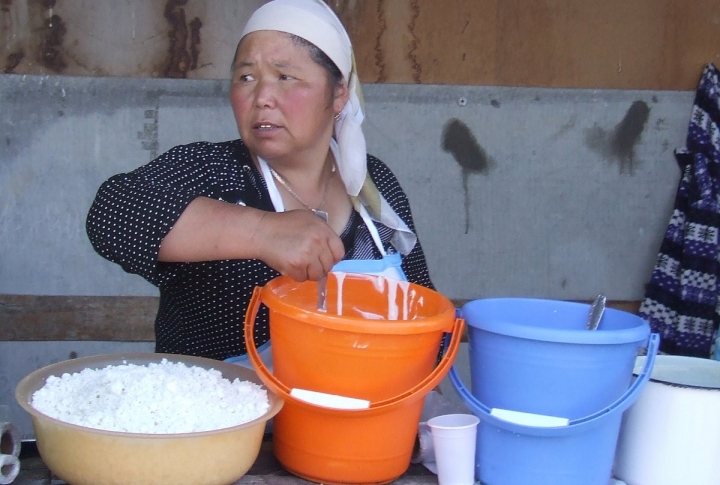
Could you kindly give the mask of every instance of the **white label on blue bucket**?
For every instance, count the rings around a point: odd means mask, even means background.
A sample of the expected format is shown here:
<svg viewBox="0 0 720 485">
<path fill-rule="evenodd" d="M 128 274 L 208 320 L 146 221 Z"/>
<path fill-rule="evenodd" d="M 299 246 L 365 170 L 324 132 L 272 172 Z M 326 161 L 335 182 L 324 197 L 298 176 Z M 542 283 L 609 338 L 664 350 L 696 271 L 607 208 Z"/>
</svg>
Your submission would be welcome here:
<svg viewBox="0 0 720 485">
<path fill-rule="evenodd" d="M 561 427 L 568 426 L 569 422 L 569 419 L 560 417 L 515 411 L 496 408 L 492 408 L 490 414 L 500 419 L 517 424 L 526 426 L 551 428 L 552 427 Z"/>
<path fill-rule="evenodd" d="M 330 408 L 351 410 L 356 409 L 365 409 L 369 408 L 370 402 L 366 400 L 336 395 L 313 391 L 303 389 L 293 388 L 291 390 L 290 395 L 308 403 Z"/>
</svg>

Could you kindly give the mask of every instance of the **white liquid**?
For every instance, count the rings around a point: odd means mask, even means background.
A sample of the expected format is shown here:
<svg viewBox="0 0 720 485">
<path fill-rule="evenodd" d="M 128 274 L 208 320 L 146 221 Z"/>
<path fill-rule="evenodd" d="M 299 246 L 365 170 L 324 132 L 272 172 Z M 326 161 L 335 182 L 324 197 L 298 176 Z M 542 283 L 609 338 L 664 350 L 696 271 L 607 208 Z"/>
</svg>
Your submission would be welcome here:
<svg viewBox="0 0 720 485">
<path fill-rule="evenodd" d="M 392 321 L 402 318 L 402 320 L 408 320 L 411 309 L 416 302 L 417 295 L 417 291 L 410 288 L 410 283 L 406 281 L 402 281 L 389 278 L 380 275 L 352 274 L 356 277 L 366 279 L 371 281 L 375 290 L 381 294 L 385 292 L 387 286 L 387 312 L 386 316 L 372 312 L 368 312 L 357 309 L 353 309 L 364 318 L 370 320 L 379 320 L 386 319 Z M 340 317 L 343 313 L 343 286 L 346 273 L 342 272 L 332 272 L 337 282 L 336 311 Z M 402 299 L 401 308 L 398 304 L 398 291 L 401 292 Z M 416 303 L 422 306 L 423 298 L 421 297 Z"/>
<path fill-rule="evenodd" d="M 398 320 L 398 308 L 396 300 L 397 288 L 399 286 L 392 281 L 388 281 L 388 314 L 387 316 L 388 320 Z"/>
<path fill-rule="evenodd" d="M 409 304 L 408 297 L 410 292 L 409 291 L 410 286 L 409 283 L 410 282 L 402 281 L 398 283 L 402 289 L 403 293 L 403 315 L 402 319 L 407 321 L 409 310 Z M 412 291 L 414 297 L 415 290 Z"/>
<path fill-rule="evenodd" d="M 343 303 L 342 301 L 343 289 L 342 289 L 345 276 L 345 273 L 339 272 L 335 272 L 334 275 L 336 279 L 337 283 L 337 315 L 342 316 L 342 307 Z"/>
<path fill-rule="evenodd" d="M 365 319 L 370 320 L 382 320 L 386 318 L 382 315 L 370 312 L 366 312 L 359 310 L 357 310 L 360 315 Z"/>
</svg>

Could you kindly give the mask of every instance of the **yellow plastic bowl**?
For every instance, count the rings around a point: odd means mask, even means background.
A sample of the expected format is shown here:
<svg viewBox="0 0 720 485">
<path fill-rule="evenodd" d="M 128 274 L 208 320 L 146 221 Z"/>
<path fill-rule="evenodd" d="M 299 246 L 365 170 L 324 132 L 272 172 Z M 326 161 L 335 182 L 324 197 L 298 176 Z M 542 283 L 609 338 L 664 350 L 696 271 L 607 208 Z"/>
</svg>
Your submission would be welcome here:
<svg viewBox="0 0 720 485">
<path fill-rule="evenodd" d="M 198 485 L 228 485 L 240 479 L 250 468 L 258 457 L 267 421 L 277 414 L 284 402 L 268 390 L 270 408 L 264 415 L 244 424 L 224 429 L 202 432 L 171 434 L 149 434 L 106 431 L 66 423 L 50 417 L 34 409 L 30 403 L 34 392 L 44 386 L 47 377 L 78 372 L 86 368 L 100 369 L 110 365 L 158 363 L 164 358 L 171 362 L 181 362 L 186 365 L 219 370 L 224 378 L 246 380 L 262 385 L 255 372 L 243 367 L 215 360 L 188 356 L 150 353 L 131 353 L 87 357 L 60 362 L 35 371 L 24 378 L 16 388 L 16 400 L 31 415 L 39 452 L 47 467 L 60 478 L 73 485 Z"/>
</svg>

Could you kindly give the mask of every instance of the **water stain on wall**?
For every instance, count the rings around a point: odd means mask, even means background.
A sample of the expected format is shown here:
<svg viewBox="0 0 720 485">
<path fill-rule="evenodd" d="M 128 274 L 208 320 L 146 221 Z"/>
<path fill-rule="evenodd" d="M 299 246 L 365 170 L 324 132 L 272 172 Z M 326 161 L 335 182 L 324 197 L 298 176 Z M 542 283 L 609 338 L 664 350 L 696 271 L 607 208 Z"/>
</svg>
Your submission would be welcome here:
<svg viewBox="0 0 720 485">
<path fill-rule="evenodd" d="M 34 3 L 44 11 L 44 19 L 43 26 L 39 33 L 39 50 L 38 63 L 56 73 L 61 73 L 68 67 L 62 51 L 64 38 L 67 31 L 66 25 L 63 19 L 59 15 L 52 13 L 56 3 L 56 0 L 39 0 Z"/>
<path fill-rule="evenodd" d="M 644 101 L 639 100 L 632 103 L 622 120 L 609 132 L 596 124 L 585 132 L 585 144 L 608 160 L 618 162 L 620 167 L 620 173 L 633 174 L 637 164 L 634 151 L 635 147 L 639 142 L 649 117 L 650 109 Z"/>
<path fill-rule="evenodd" d="M 63 45 L 67 31 L 67 27 L 63 18 L 54 11 L 56 0 L 25 0 L 15 3 L 11 0 L 0 0 L 0 30 L 5 38 L 4 61 L 2 72 L 7 74 L 19 71 L 26 73 L 29 67 L 35 65 L 40 67 L 41 72 L 64 73 L 67 67 Z"/>
<path fill-rule="evenodd" d="M 13 72 L 14 70 L 20 63 L 25 56 L 24 52 L 20 49 L 19 51 L 11 53 L 6 57 L 6 63 L 3 69 L 3 73 L 8 74 Z"/>
<path fill-rule="evenodd" d="M 145 121 L 143 125 L 143 130 L 137 133 L 138 138 L 141 142 L 142 149 L 150 152 L 150 158 L 153 159 L 158 156 L 159 140 L 159 107 L 152 109 L 146 109 L 144 112 L 144 117 Z"/>
<path fill-rule="evenodd" d="M 493 162 L 493 160 L 479 143 L 467 125 L 459 119 L 453 118 L 445 124 L 442 135 L 442 149 L 446 152 L 450 153 L 461 168 L 464 194 L 465 224 L 465 235 L 469 230 L 469 195 L 468 180 L 470 175 L 474 173 L 487 175 Z"/>
<path fill-rule="evenodd" d="M 354 43 L 354 48 L 360 76 L 364 82 L 381 83 L 394 79 L 398 82 L 416 84 L 424 82 L 426 65 L 437 63 L 436 55 L 427 56 L 427 3 L 419 0 L 375 0 L 371 1 L 349 0 L 325 0 L 337 12 Z"/>
<path fill-rule="evenodd" d="M 559 138 L 568 133 L 574 128 L 577 122 L 577 115 L 573 114 L 566 123 L 565 123 L 553 134 L 551 138 L 555 140 L 559 139 Z"/>
<path fill-rule="evenodd" d="M 45 28 L 41 36 L 41 50 L 40 63 L 46 67 L 57 73 L 60 73 L 68 66 L 61 51 L 64 37 L 67 31 L 64 21 L 57 15 L 52 15 L 45 23 Z"/>
<path fill-rule="evenodd" d="M 418 4 L 418 0 L 412 0 L 410 3 L 410 8 L 412 15 L 408 28 L 412 38 L 408 55 L 412 69 L 413 81 L 419 85 L 422 81 L 422 66 L 419 60 L 419 57 L 417 53 L 420 42 L 420 38 L 416 33 L 417 20 L 420 14 L 420 8 Z"/>
<path fill-rule="evenodd" d="M 642 101 L 635 101 L 630 108 L 621 122 L 616 127 L 611 138 L 611 147 L 612 153 L 621 161 L 621 171 L 624 165 L 632 174 L 634 159 L 634 147 L 639 142 L 649 117 L 650 109 L 646 103 Z"/>
<path fill-rule="evenodd" d="M 190 56 L 191 60 L 190 69 L 193 70 L 197 69 L 198 65 L 198 60 L 200 52 L 199 46 L 201 42 L 200 35 L 200 30 L 202 26 L 202 23 L 199 18 L 195 17 L 189 24 L 190 30 Z"/>
<path fill-rule="evenodd" d="M 377 75 L 374 82 L 385 82 L 387 78 L 385 59 L 383 48 L 383 38 L 387 31 L 386 0 L 375 0 L 371 2 L 363 0 L 324 0 L 338 16 L 354 42 L 354 52 L 358 66 L 366 66 L 366 69 L 360 69 L 361 76 L 367 74 L 367 67 L 373 66 Z M 368 46 L 368 50 L 358 57 L 361 52 L 358 48 Z M 358 31 L 362 37 L 362 44 L 357 37 Z"/>
<path fill-rule="evenodd" d="M 163 71 L 163 76 L 170 78 L 186 78 L 188 72 L 197 68 L 201 42 L 200 33 L 202 22 L 196 16 L 188 24 L 184 7 L 189 0 L 167 0 L 164 11 L 164 16 L 168 23 L 170 29 L 168 33 L 169 45 L 167 62 Z"/>
<path fill-rule="evenodd" d="M 357 27 L 357 22 L 360 17 L 361 10 L 357 8 L 363 6 L 364 0 L 324 0 L 333 10 L 338 16 L 345 27 L 351 29 Z M 378 4 L 382 4 L 384 0 L 377 0 Z"/>
<path fill-rule="evenodd" d="M 377 82 L 381 83 L 386 81 L 385 62 L 382 46 L 382 37 L 387 28 L 387 23 L 385 19 L 383 0 L 378 0 L 377 15 L 379 25 L 378 32 L 375 39 L 375 43 L 374 54 L 375 64 L 378 68 Z"/>
</svg>

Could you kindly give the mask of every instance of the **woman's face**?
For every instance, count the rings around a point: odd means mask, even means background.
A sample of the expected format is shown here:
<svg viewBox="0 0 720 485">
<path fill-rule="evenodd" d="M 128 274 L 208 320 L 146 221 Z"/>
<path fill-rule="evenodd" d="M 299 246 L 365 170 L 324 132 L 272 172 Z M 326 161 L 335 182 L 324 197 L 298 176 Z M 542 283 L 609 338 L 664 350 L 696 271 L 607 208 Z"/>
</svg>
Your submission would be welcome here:
<svg viewBox="0 0 720 485">
<path fill-rule="evenodd" d="M 325 156 L 332 135 L 334 114 L 341 110 L 347 100 L 347 87 L 343 84 L 340 88 L 330 87 L 326 70 L 312 60 L 306 47 L 294 43 L 288 34 L 274 31 L 256 31 L 245 36 L 240 45 L 235 60 L 230 93 L 230 99 L 241 137 L 252 152 L 269 161 L 296 161 L 307 155 L 309 161 L 318 156 Z"/>
</svg>

